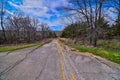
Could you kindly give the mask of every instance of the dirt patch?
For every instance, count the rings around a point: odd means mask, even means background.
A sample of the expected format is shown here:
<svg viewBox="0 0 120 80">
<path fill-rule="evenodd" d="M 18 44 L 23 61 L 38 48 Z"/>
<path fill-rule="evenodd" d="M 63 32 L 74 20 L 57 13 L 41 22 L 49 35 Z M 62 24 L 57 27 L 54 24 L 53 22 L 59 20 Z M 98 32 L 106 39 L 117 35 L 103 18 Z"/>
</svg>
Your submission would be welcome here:
<svg viewBox="0 0 120 80">
<path fill-rule="evenodd" d="M 105 59 L 106 58 L 103 58 L 101 57 L 88 52 L 81 52 L 78 50 L 74 48 L 72 48 L 68 46 L 63 44 L 66 50 L 74 54 L 86 56 L 95 58 L 95 59 L 104 64 L 108 66 L 109 64 L 109 67 L 115 67 L 120 70 L 120 65 L 118 64 Z"/>
</svg>

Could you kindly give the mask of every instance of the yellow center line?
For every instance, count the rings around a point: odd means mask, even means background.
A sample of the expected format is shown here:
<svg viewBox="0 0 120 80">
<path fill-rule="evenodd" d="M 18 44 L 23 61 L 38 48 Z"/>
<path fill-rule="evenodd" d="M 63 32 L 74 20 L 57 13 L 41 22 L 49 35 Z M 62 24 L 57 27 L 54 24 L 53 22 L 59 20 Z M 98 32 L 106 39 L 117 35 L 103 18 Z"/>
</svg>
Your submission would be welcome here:
<svg viewBox="0 0 120 80">
<path fill-rule="evenodd" d="M 60 67 L 62 74 L 62 80 L 66 80 L 65 73 L 62 62 L 61 57 L 60 59 L 60 55 L 59 46 L 57 42 L 58 55 L 59 59 Z"/>
<path fill-rule="evenodd" d="M 59 44 L 58 43 L 57 41 L 57 46 L 59 57 L 60 58 L 60 53 L 62 53 L 62 56 L 68 58 L 68 56 L 64 53 L 63 52 Z M 66 80 L 65 76 L 65 72 L 62 65 L 62 60 L 60 59 L 60 65 L 62 72 L 62 79 L 65 80 Z M 75 75 L 73 71 L 71 74 L 71 78 L 72 80 L 76 80 L 75 77 Z M 59 49 L 60 49 L 60 50 L 59 51 Z M 69 63 L 70 63 L 70 62 L 69 61 Z"/>
<path fill-rule="evenodd" d="M 72 72 L 71 74 L 72 80 L 76 80 L 75 77 L 74 73 Z"/>
</svg>

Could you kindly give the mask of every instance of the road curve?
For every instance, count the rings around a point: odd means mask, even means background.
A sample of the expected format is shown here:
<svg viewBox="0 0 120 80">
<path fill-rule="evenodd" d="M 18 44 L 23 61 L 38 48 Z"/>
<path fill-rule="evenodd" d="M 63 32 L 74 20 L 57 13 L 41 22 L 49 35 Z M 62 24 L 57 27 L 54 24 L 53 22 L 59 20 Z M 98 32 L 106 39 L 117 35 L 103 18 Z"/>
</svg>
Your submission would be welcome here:
<svg viewBox="0 0 120 80">
<path fill-rule="evenodd" d="M 50 43 L 46 44 L 43 46 L 39 48 L 35 48 L 33 51 L 29 52 L 26 57 L 22 58 L 19 59 L 20 62 L 12 67 L 10 69 L 0 76 L 0 80 L 120 80 L 120 69 L 113 66 L 110 66 L 103 63 L 96 59 L 97 58 L 87 56 L 74 54 L 65 49 L 65 47 L 60 44 L 59 41 L 55 40 L 54 40 Z M 6 59 L 11 60 L 7 58 L 6 58 L 4 59 L 0 59 L 0 63 L 1 61 Z M 16 55 L 21 54 L 23 54 L 24 53 L 20 53 L 20 51 L 18 50 L 19 53 Z M 5 55 L 8 56 L 10 55 Z M 26 49 L 25 51 L 27 51 Z M 18 56 L 14 56 L 16 57 Z M 0 64 L 2 64 L 1 62 Z"/>
</svg>

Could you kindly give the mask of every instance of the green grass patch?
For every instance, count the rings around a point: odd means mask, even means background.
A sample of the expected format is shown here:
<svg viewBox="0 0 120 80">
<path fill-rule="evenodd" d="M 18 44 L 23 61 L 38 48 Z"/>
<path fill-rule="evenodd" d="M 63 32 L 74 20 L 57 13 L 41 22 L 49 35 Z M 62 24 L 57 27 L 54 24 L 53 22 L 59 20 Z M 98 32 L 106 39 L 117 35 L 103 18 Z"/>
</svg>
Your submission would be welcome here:
<svg viewBox="0 0 120 80">
<path fill-rule="evenodd" d="M 103 49 L 95 48 L 80 46 L 74 46 L 74 48 L 75 48 L 82 52 L 89 52 L 94 54 L 105 58 L 109 60 L 120 64 L 120 51 L 107 50 Z"/>
<path fill-rule="evenodd" d="M 113 62 L 120 64 L 120 50 L 113 50 L 106 48 L 103 49 L 102 47 L 102 49 L 94 47 L 90 47 L 81 45 L 76 45 L 72 44 L 62 41 L 63 42 L 67 45 L 68 45 L 75 48 L 80 51 L 83 52 L 89 52 L 102 57 L 107 59 Z"/>
<path fill-rule="evenodd" d="M 26 44 L 16 45 L 8 46 L 0 47 L 0 52 L 4 52 L 16 50 L 26 48 L 36 46 L 40 46 L 42 44 L 40 43 L 36 43 L 34 44 Z"/>
<path fill-rule="evenodd" d="M 98 47 L 104 48 L 113 49 L 114 51 L 114 49 L 118 50 L 116 49 L 120 50 L 120 41 L 114 39 L 112 40 L 98 40 Z"/>
<path fill-rule="evenodd" d="M 46 41 L 38 43 L 34 43 L 26 44 L 21 44 L 8 46 L 0 46 L 0 52 L 4 52 L 17 50 L 20 49 L 27 48 L 35 46 L 39 46 L 37 47 L 41 46 L 46 43 L 50 42 L 52 40 L 46 40 Z"/>
</svg>

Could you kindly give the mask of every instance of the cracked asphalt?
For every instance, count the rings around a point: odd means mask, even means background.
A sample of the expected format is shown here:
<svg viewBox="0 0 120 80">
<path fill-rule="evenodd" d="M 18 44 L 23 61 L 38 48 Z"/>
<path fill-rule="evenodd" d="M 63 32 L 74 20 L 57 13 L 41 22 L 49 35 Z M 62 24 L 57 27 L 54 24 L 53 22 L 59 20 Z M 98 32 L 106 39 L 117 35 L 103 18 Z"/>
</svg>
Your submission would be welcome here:
<svg viewBox="0 0 120 80">
<path fill-rule="evenodd" d="M 57 40 L 53 40 L 53 41 L 40 47 L 35 47 L 18 50 L 11 52 L 7 55 L 0 55 L 0 80 L 120 80 L 120 65 L 115 66 L 117 65 L 115 63 L 107 64 L 100 60 L 95 58 L 96 57 L 81 55 L 75 54 L 65 48 L 65 45 L 61 45 L 61 43 Z M 4 54 L 5 53 L 0 53 L 0 54 Z"/>
</svg>

